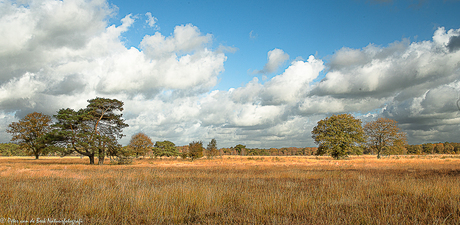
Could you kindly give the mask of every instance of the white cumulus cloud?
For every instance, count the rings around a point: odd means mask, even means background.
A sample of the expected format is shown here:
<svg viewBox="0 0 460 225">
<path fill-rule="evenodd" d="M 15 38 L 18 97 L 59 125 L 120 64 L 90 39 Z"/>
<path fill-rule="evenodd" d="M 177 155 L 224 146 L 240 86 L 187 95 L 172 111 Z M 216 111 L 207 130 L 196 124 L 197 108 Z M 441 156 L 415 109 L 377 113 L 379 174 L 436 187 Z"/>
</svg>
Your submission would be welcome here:
<svg viewBox="0 0 460 225">
<path fill-rule="evenodd" d="M 289 59 L 289 55 L 284 52 L 283 50 L 275 48 L 267 53 L 267 62 L 262 70 L 255 70 L 253 73 L 267 74 L 276 72 L 280 66 L 281 66 Z"/>
<path fill-rule="evenodd" d="M 333 113 L 354 113 L 357 117 L 365 119 L 383 116 L 395 119 L 408 134 L 411 143 L 457 141 L 460 118 L 456 103 L 460 87 L 460 29 L 447 30 L 440 28 L 434 32 L 432 40 L 411 42 L 407 40 L 398 41 L 383 47 L 371 44 L 360 49 L 342 48 L 325 60 L 311 56 L 306 60 L 295 60 L 282 72 L 265 81 L 261 81 L 256 77 L 244 85 L 226 90 L 214 90 L 221 74 L 225 69 L 226 53 L 236 51 L 235 47 L 221 46 L 212 50 L 213 35 L 203 34 L 198 27 L 188 24 L 175 26 L 172 34 L 165 35 L 157 31 L 144 37 L 138 47 L 128 48 L 124 45 L 122 35 L 130 30 L 137 18 L 127 14 L 118 26 L 107 23 L 115 11 L 105 0 L 76 1 L 40 0 L 18 5 L 8 1 L 0 2 L 0 129 L 1 142 L 9 141 L 10 136 L 4 132 L 8 124 L 33 111 L 40 111 L 52 116 L 60 108 L 84 108 L 87 100 L 97 97 L 117 98 L 125 103 L 124 117 L 130 126 L 124 132 L 127 136 L 121 143 L 126 144 L 132 134 L 143 131 L 155 140 L 170 140 L 179 145 L 187 144 L 191 141 L 217 139 L 219 147 L 230 146 L 240 143 L 253 147 L 314 146 L 310 132 L 319 120 Z M 268 52 L 266 65 L 258 73 L 275 73 L 290 57 L 282 50 L 276 48 Z M 147 25 L 155 27 L 158 20 L 150 13 L 146 13 Z"/>
<path fill-rule="evenodd" d="M 158 25 L 156 25 L 156 22 L 159 20 L 153 16 L 152 15 L 150 12 L 147 12 L 145 15 L 147 16 L 147 20 L 145 21 L 149 26 L 149 27 L 157 29 L 159 29 Z"/>
</svg>

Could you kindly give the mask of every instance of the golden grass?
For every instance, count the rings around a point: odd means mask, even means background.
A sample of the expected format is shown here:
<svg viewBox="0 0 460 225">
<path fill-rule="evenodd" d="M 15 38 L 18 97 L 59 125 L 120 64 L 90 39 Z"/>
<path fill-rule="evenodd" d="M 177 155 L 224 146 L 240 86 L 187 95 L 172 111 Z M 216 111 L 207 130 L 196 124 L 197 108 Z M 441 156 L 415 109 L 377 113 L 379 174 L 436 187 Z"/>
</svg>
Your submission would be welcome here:
<svg viewBox="0 0 460 225">
<path fill-rule="evenodd" d="M 136 159 L 133 165 L 88 165 L 88 159 L 47 157 L 36 160 L 29 157 L 0 158 L 0 218 L 28 221 L 38 218 L 81 221 L 85 224 L 289 224 L 460 224 L 460 157 L 453 155 L 435 156 L 394 156 L 378 160 L 373 156 L 358 156 L 339 161 L 326 157 L 260 157 L 227 156 L 210 160 L 202 159 L 192 162 L 180 159 Z"/>
</svg>

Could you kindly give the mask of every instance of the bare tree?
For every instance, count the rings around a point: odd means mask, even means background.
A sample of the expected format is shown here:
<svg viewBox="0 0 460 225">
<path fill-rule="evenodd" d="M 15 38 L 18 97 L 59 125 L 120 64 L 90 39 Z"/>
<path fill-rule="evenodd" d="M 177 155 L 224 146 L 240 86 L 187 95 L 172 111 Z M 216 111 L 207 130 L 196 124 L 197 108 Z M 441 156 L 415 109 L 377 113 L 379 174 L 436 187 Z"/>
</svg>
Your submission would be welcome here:
<svg viewBox="0 0 460 225">
<path fill-rule="evenodd" d="M 368 122 L 364 127 L 367 137 L 367 143 L 369 147 L 374 148 L 377 152 L 377 158 L 380 158 L 381 153 L 385 148 L 392 147 L 398 147 L 402 146 L 406 144 L 406 134 L 399 129 L 396 121 L 391 119 L 385 118 L 380 118 L 375 121 Z"/>
</svg>

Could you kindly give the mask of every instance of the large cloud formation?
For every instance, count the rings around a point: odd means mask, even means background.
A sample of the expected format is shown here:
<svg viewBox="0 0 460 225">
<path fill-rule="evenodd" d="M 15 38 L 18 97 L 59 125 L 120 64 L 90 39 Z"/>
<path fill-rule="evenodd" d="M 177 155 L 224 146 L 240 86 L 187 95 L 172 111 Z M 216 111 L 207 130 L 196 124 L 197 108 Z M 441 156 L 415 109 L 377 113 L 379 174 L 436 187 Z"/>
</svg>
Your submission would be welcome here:
<svg viewBox="0 0 460 225">
<path fill-rule="evenodd" d="M 213 35 L 201 33 L 198 27 L 188 24 L 176 26 L 171 36 L 165 36 L 158 31 L 144 37 L 138 47 L 125 48 L 122 36 L 134 24 L 136 16 L 126 15 L 119 26 L 108 24 L 108 20 L 115 12 L 104 0 L 81 1 L 77 0 L 57 1 L 53 0 L 31 1 L 23 4 L 9 1 L 0 2 L 0 67 L 0 124 L 1 142 L 9 141 L 10 137 L 4 132 L 8 124 L 33 111 L 39 111 L 51 115 L 61 108 L 81 108 L 86 106 L 86 100 L 99 96 L 119 99 L 126 103 L 124 115 L 130 127 L 123 132 L 128 136 L 122 141 L 125 145 L 130 136 L 138 132 L 144 132 L 154 140 L 170 140 L 181 146 L 195 140 L 207 141 L 216 138 L 220 147 L 231 146 L 242 143 L 252 147 L 314 146 L 310 132 L 319 120 L 333 113 L 353 113 L 365 121 L 381 116 L 395 119 L 408 134 L 410 143 L 456 141 L 460 120 L 456 103 L 460 85 L 460 30 L 437 29 L 432 40 L 417 42 L 406 40 L 395 42 L 384 47 L 372 45 L 359 49 L 342 48 L 326 62 L 311 55 L 307 60 L 294 60 L 285 71 L 266 81 L 261 81 L 256 77 L 245 85 L 227 90 L 212 90 L 217 83 L 227 57 L 222 51 L 212 49 Z M 268 52 L 268 61 L 261 73 L 274 73 L 289 57 L 281 48 Z M 146 22 L 148 26 L 155 26 L 156 18 L 147 12 L 149 18 Z M 323 73 L 325 78 L 318 82 Z"/>
</svg>

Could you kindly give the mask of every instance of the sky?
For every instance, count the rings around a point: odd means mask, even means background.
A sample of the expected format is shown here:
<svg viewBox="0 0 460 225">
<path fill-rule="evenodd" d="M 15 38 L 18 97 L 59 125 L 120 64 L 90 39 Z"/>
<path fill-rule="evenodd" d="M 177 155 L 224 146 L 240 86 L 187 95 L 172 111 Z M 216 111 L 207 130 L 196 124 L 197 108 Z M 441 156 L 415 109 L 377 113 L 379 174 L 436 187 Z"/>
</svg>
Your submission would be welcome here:
<svg viewBox="0 0 460 225">
<path fill-rule="evenodd" d="M 0 0 L 0 142 L 10 142 L 11 136 L 5 132 L 8 125 L 35 111 L 52 116 L 61 108 L 84 109 L 88 100 L 98 97 L 115 98 L 124 102 L 123 117 L 129 125 L 119 143 L 127 144 L 131 136 L 139 132 L 145 133 L 154 141 L 170 140 L 177 145 L 186 145 L 193 141 L 202 141 L 205 145 L 214 137 L 219 147 L 228 147 L 243 144 L 251 148 L 290 147 L 316 147 L 310 133 L 318 121 L 334 114 L 349 113 L 366 123 L 382 116 L 396 120 L 403 131 L 407 133 L 409 145 L 433 142 L 459 142 L 460 112 L 456 105 L 460 92 L 460 0 L 371 0 L 277 1 L 135 0 L 129 1 L 113 0 Z"/>
</svg>

